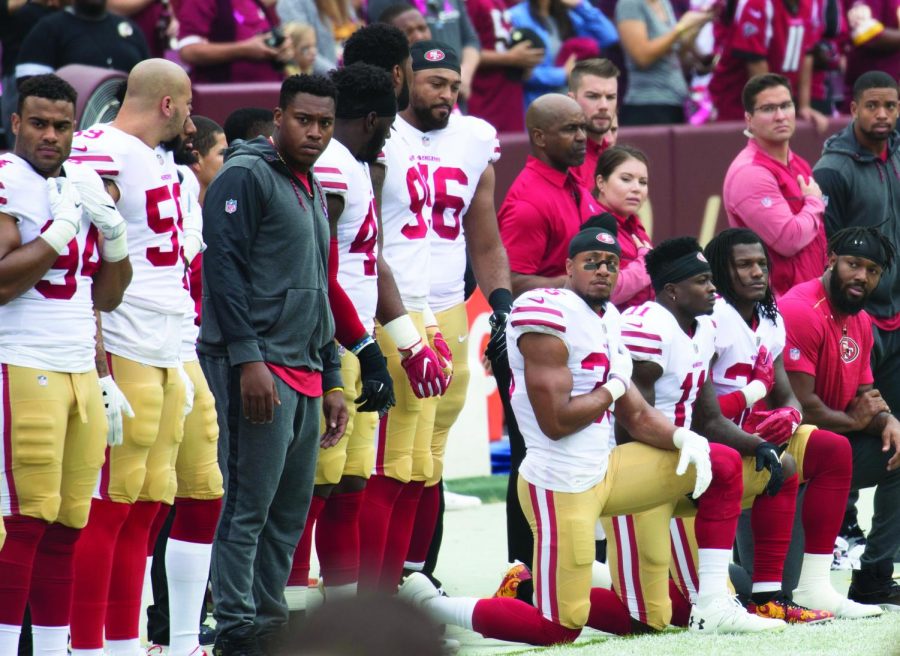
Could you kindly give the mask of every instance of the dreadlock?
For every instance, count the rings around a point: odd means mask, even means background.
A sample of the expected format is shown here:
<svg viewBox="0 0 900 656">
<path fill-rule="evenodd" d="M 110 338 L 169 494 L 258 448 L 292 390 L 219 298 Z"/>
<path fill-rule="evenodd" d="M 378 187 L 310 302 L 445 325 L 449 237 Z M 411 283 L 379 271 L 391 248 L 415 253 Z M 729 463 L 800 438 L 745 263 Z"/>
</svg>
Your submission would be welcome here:
<svg viewBox="0 0 900 656">
<path fill-rule="evenodd" d="M 767 260 L 771 262 L 766 246 L 755 232 L 746 228 L 729 228 L 722 231 L 707 244 L 704 253 L 711 266 L 713 281 L 719 294 L 734 307 L 739 301 L 734 289 L 731 271 L 733 262 L 732 255 L 734 246 L 744 244 L 749 245 L 760 244 Z M 775 323 L 778 313 L 776 302 L 770 285 L 768 284 L 764 298 L 757 303 L 757 308 L 761 316 Z"/>
<path fill-rule="evenodd" d="M 844 247 L 855 242 L 861 242 L 872 238 L 880 245 L 883 250 L 884 261 L 883 270 L 889 270 L 897 256 L 896 246 L 875 226 L 851 226 L 840 230 L 832 235 L 828 240 L 828 254 L 844 251 Z"/>
</svg>

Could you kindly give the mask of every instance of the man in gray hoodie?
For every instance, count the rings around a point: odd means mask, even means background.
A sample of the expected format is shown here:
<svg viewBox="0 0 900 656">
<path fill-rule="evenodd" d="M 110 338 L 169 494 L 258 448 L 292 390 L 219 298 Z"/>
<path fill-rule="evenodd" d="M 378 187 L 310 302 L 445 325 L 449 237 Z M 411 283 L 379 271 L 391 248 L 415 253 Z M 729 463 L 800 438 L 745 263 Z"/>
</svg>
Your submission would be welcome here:
<svg viewBox="0 0 900 656">
<path fill-rule="evenodd" d="M 313 486 L 318 446 L 333 446 L 343 434 L 347 421 L 328 295 L 329 230 L 323 191 L 311 173 L 313 165 L 332 139 L 336 91 L 331 81 L 321 76 L 294 76 L 284 81 L 274 116 L 274 136 L 238 143 L 227 152 L 225 165 L 208 189 L 204 209 L 203 321 L 198 348 L 202 365 L 216 399 L 220 427 L 219 460 L 224 479 L 223 510 L 214 541 L 212 569 L 216 621 L 220 631 L 214 654 L 255 656 L 270 652 L 288 617 L 283 594 L 295 548 L 303 530 Z M 319 440 L 320 413 L 325 413 L 325 432 Z"/>
<path fill-rule="evenodd" d="M 858 78 L 854 86 L 851 107 L 852 123 L 826 141 L 822 156 L 815 166 L 813 174 L 822 191 L 826 205 L 825 226 L 829 238 L 840 229 L 852 226 L 875 226 L 894 244 L 900 243 L 900 134 L 896 130 L 900 102 L 897 80 L 882 71 L 869 71 Z M 861 569 L 854 571 L 848 597 L 856 602 L 889 605 L 900 608 L 900 586 L 892 580 L 894 558 L 900 548 L 900 526 L 892 509 L 900 505 L 900 471 L 886 472 L 888 460 L 900 449 L 900 444 L 884 444 L 882 466 L 864 473 L 859 470 L 866 469 L 854 456 L 853 490 L 879 483 L 875 498 L 875 513 L 865 550 L 861 558 Z M 900 412 L 900 266 L 885 271 L 865 307 L 872 318 L 875 338 L 871 364 L 874 378 L 874 386 L 881 394 L 889 412 Z"/>
</svg>

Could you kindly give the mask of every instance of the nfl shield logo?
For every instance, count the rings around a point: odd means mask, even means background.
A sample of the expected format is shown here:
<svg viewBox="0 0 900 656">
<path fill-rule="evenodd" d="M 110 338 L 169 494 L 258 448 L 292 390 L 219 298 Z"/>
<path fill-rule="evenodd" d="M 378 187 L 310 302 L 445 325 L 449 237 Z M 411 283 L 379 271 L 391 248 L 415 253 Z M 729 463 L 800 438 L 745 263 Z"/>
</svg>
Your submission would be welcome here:
<svg viewBox="0 0 900 656">
<path fill-rule="evenodd" d="M 234 199 L 228 199 L 225 203 L 225 212 L 229 214 L 235 213 L 237 209 L 237 201 Z"/>
<path fill-rule="evenodd" d="M 799 360 L 801 354 L 799 349 L 797 348 L 791 348 L 789 351 L 789 356 L 791 360 Z"/>
</svg>

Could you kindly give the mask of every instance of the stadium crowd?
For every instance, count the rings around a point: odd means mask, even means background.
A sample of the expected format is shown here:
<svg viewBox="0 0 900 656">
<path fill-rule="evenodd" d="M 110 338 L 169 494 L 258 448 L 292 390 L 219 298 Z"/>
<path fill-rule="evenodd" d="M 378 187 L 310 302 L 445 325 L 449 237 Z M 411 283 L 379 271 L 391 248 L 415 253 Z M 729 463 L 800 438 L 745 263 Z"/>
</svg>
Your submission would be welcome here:
<svg viewBox="0 0 900 656">
<path fill-rule="evenodd" d="M 203 644 L 222 656 L 301 654 L 311 595 L 336 605 L 367 595 L 395 595 L 425 610 L 437 623 L 463 626 L 489 637 L 538 645 L 572 642 L 585 625 L 620 636 L 681 626 L 700 633 L 752 633 L 900 609 L 900 587 L 892 578 L 900 543 L 900 367 L 900 157 L 897 12 L 881 14 L 882 4 L 766 0 L 684 7 L 660 0 L 595 7 L 586 0 L 537 0 L 507 7 L 500 0 L 355 6 L 326 0 L 1 1 L 4 101 L 10 150 L 0 164 L 0 655 L 200 656 Z M 448 597 L 434 575 L 442 540 L 443 466 L 449 432 L 463 409 L 470 373 L 466 301 L 477 286 L 490 306 L 490 335 L 482 364 L 497 380 L 512 450 L 507 502 L 508 571 L 490 599 Z M 748 140 L 725 175 L 723 198 L 729 226 L 705 244 L 683 235 L 654 244 L 642 221 L 653 161 L 617 136 L 618 126 L 715 120 L 742 120 Z M 72 62 L 126 71 L 117 115 L 110 123 L 76 124 L 77 92 L 54 72 Z M 192 83 L 281 80 L 277 107 L 237 109 L 223 124 L 191 113 Z M 526 131 L 532 153 L 497 208 L 494 199 L 500 132 Z M 798 120 L 824 126 L 839 109 L 852 117 L 812 165 L 790 149 Z M 861 546 L 846 596 L 832 588 L 829 570 L 846 555 L 848 538 Z M 875 487 L 872 527 L 864 538 L 855 523 L 853 496 Z M 141 639 L 144 579 L 153 582 L 145 645 Z M 321 572 L 310 590 L 313 547 Z M 215 627 L 204 623 L 209 588 Z"/>
</svg>

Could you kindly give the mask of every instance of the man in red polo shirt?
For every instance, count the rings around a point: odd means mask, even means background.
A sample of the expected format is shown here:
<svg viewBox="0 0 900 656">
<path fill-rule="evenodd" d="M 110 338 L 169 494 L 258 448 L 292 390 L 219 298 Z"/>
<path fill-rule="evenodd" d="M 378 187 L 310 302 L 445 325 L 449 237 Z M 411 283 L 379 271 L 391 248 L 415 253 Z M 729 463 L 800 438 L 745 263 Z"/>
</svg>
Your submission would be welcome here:
<svg viewBox="0 0 900 656">
<path fill-rule="evenodd" d="M 770 253 L 770 285 L 776 296 L 781 296 L 795 285 L 819 276 L 824 269 L 826 240 L 823 219 L 825 207 L 821 190 L 813 178 L 810 164 L 790 150 L 789 142 L 796 128 L 796 109 L 787 78 L 776 74 L 764 74 L 752 78 L 745 86 L 743 92 L 744 114 L 750 136 L 748 143 L 731 164 L 725 178 L 723 193 L 724 203 L 730 227 L 748 227 L 760 236 Z"/>
<path fill-rule="evenodd" d="M 590 194 L 581 187 L 574 169 L 584 163 L 586 149 L 586 120 L 583 110 L 575 100 L 561 94 L 547 94 L 535 100 L 527 110 L 526 121 L 532 152 L 525 166 L 511 186 L 498 214 L 502 241 L 509 255 L 513 296 L 534 288 L 561 287 L 566 280 L 565 267 L 567 245 L 585 220 L 600 211 L 599 206 Z"/>
<path fill-rule="evenodd" d="M 587 121 L 586 127 L 587 133 L 585 161 L 575 169 L 575 174 L 584 188 L 593 193 L 596 186 L 596 167 L 599 158 L 606 149 L 614 145 L 615 136 L 611 131 L 617 112 L 618 85 L 619 69 L 609 59 L 593 58 L 580 61 L 575 65 L 569 77 L 569 96 L 575 99 L 584 111 Z"/>
<path fill-rule="evenodd" d="M 900 424 L 879 391 L 875 389 L 870 359 L 874 344 L 872 319 L 863 308 L 886 270 L 890 269 L 897 254 L 892 242 L 873 227 L 849 227 L 836 232 L 828 242 L 829 267 L 822 277 L 799 285 L 783 296 L 778 304 L 786 325 L 785 368 L 796 396 L 801 403 L 805 422 L 847 436 L 853 451 L 853 474 L 851 490 L 875 486 L 873 519 L 859 570 L 854 570 L 848 598 L 859 603 L 900 609 L 900 585 L 892 580 L 894 556 L 900 546 Z"/>
</svg>

